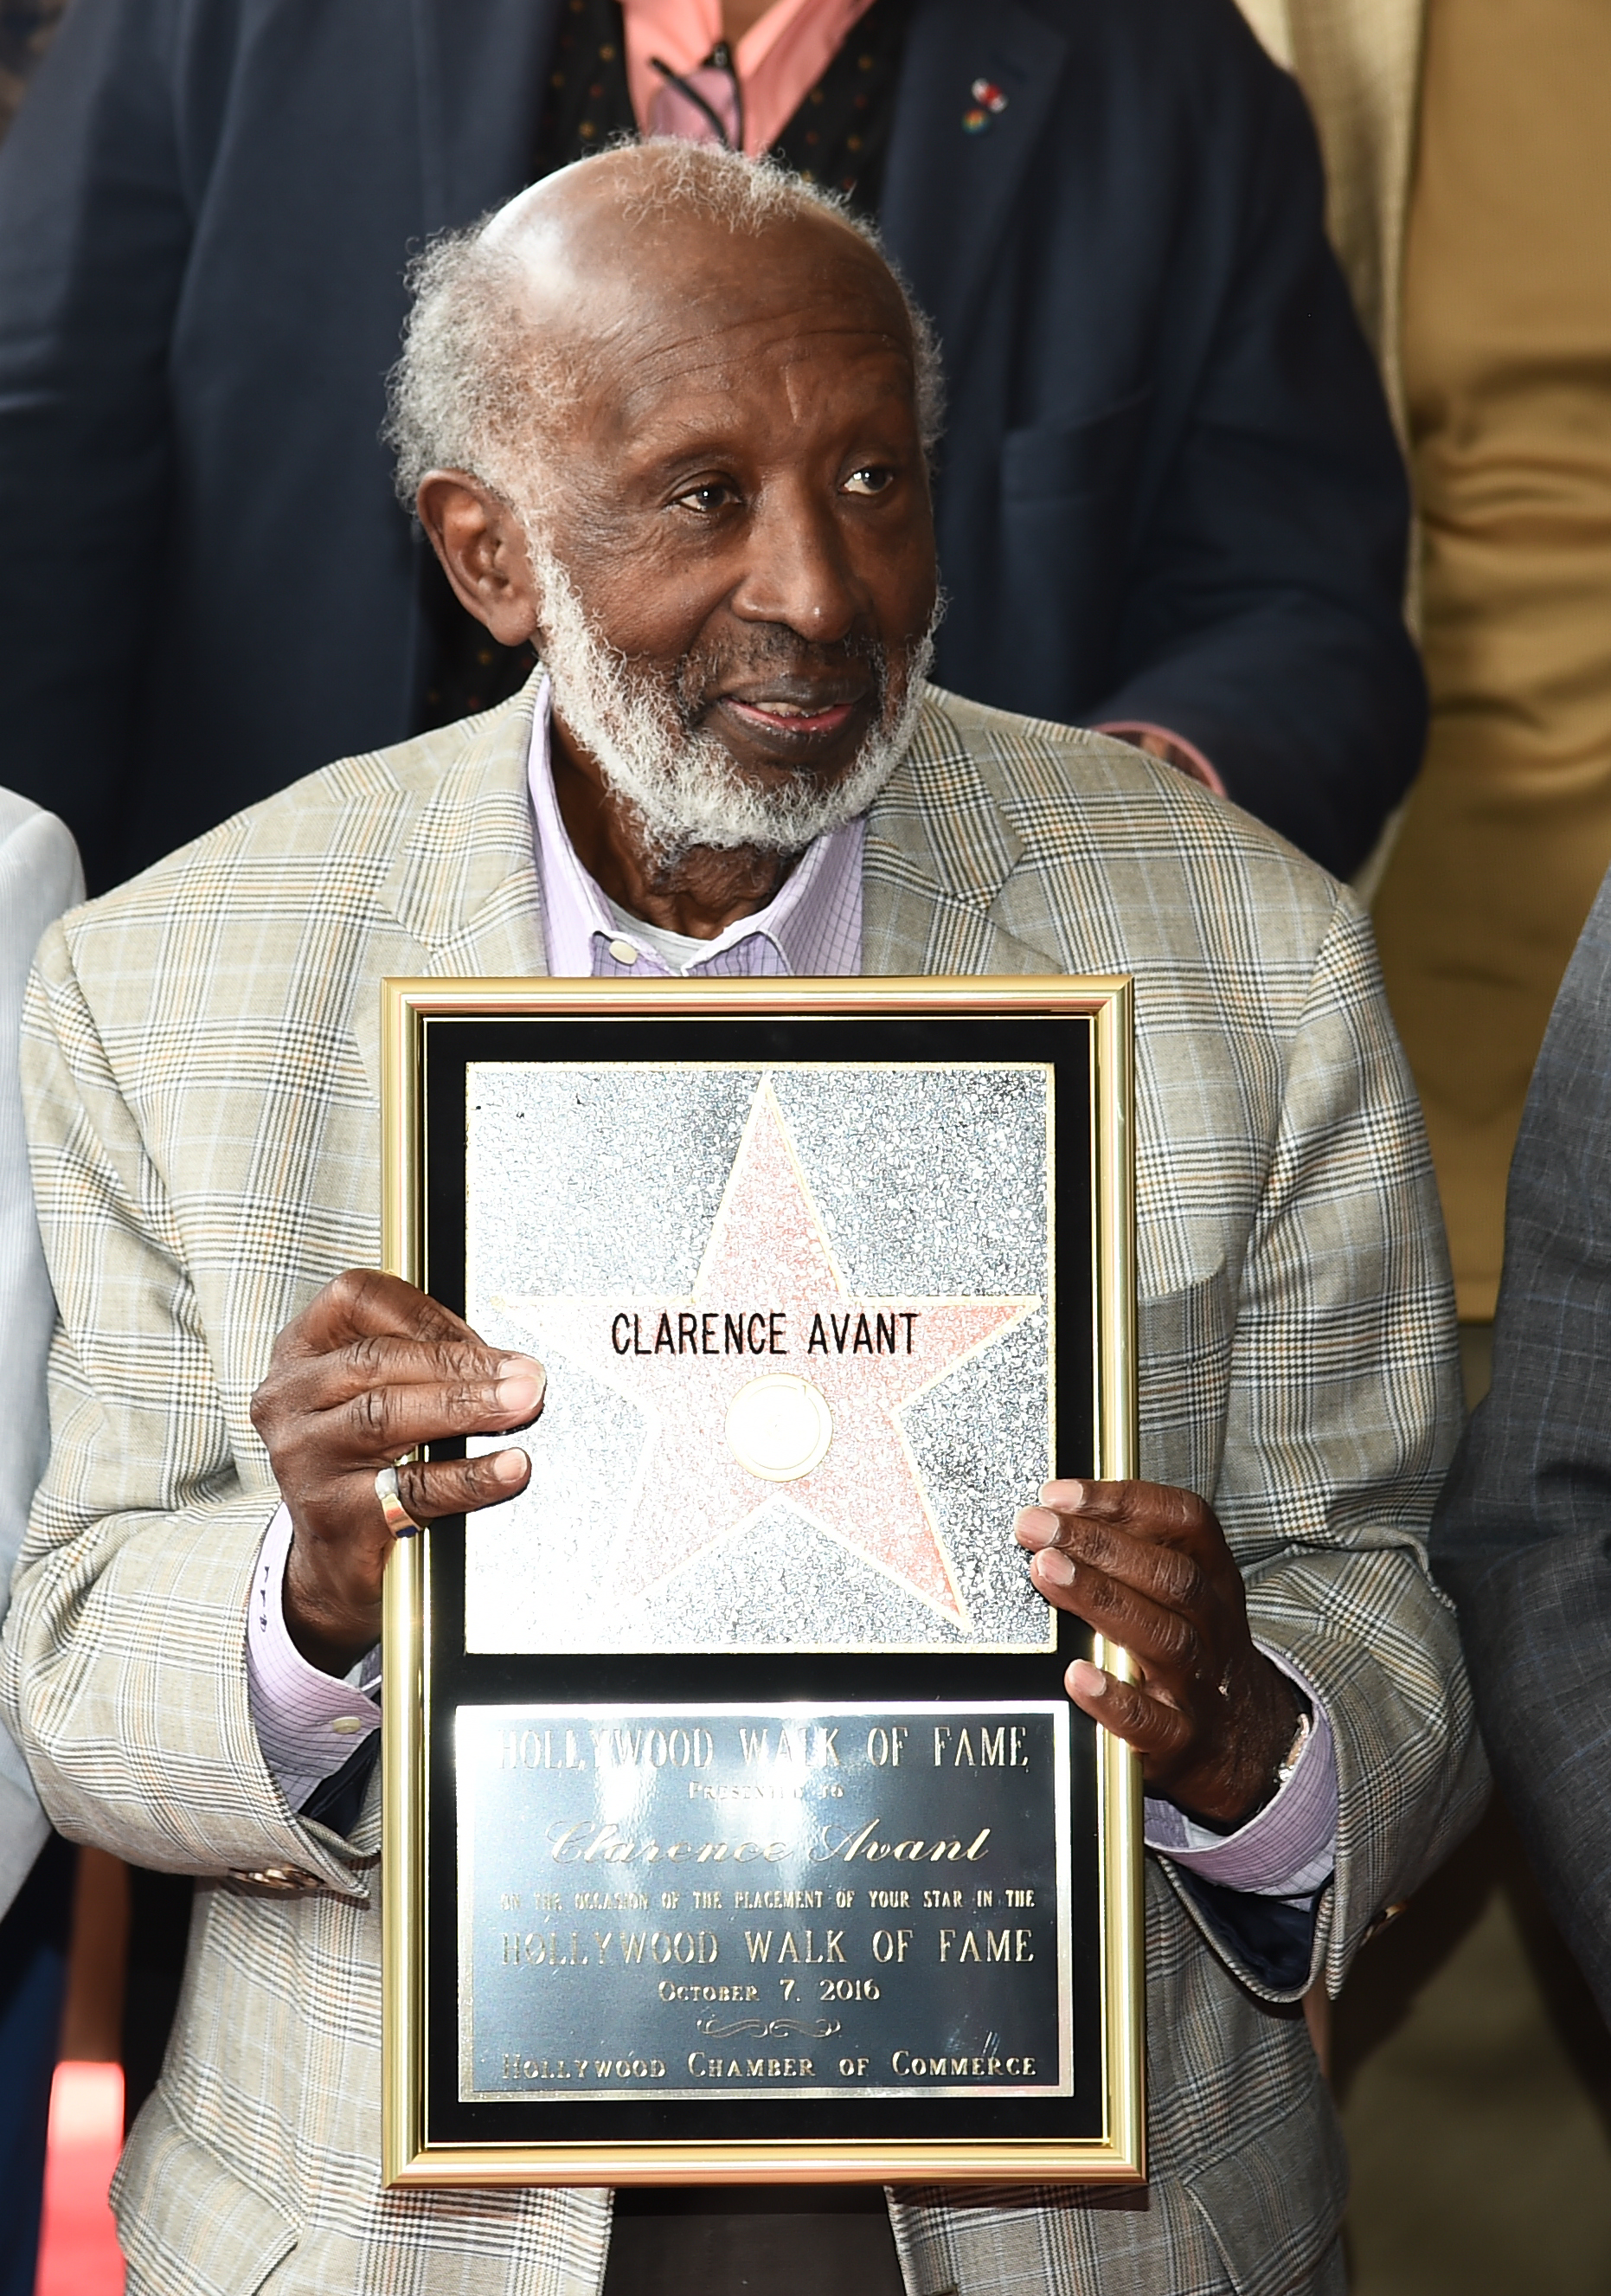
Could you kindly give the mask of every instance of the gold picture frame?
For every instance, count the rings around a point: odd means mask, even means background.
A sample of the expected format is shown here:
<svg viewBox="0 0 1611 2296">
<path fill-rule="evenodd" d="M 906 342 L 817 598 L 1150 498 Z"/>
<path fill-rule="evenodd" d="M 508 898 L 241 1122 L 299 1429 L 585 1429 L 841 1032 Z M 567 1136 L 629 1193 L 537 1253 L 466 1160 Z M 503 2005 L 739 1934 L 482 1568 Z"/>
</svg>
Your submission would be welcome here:
<svg viewBox="0 0 1611 2296">
<path fill-rule="evenodd" d="M 432 1646 L 430 1535 L 398 1543 L 387 1572 L 384 1629 L 383 1794 L 383 2177 L 390 2186 L 834 2182 L 1138 2182 L 1145 2178 L 1144 2013 L 1140 1767 L 1127 1747 L 1097 1729 L 1093 1738 L 1095 2022 L 1083 2128 L 1075 2135 L 980 2128 L 973 2135 L 854 2136 L 811 2131 L 740 2137 L 544 2134 L 539 2140 L 440 2128 L 429 2106 L 431 2069 L 458 2039 L 432 2023 L 428 1981 Z M 425 1086 L 433 1026 L 511 1022 L 920 1022 L 931 1031 L 953 1022 L 1035 1027 L 1078 1019 L 1089 1024 L 1092 1467 L 1105 1480 L 1136 1474 L 1132 985 L 1126 977 L 1051 978 L 773 980 L 390 980 L 382 984 L 382 1215 L 384 1266 L 412 1283 L 427 1279 Z M 1097 1662 L 1124 1674 L 1125 1654 L 1097 1640 Z"/>
</svg>

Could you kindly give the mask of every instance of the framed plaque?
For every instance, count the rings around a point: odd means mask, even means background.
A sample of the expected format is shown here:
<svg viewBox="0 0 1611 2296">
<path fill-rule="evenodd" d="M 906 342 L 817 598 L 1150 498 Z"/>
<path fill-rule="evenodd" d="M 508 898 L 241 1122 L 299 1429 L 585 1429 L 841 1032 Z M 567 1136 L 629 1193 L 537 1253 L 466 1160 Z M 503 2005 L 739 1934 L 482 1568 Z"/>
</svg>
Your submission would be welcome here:
<svg viewBox="0 0 1611 2296">
<path fill-rule="evenodd" d="M 1139 2178 L 1143 2169 L 1140 1792 L 1133 1759 L 1070 1704 L 1061 1677 L 1093 1638 L 1034 1592 L 1010 1522 L 1050 1474 L 1135 1472 L 1129 981 L 1125 980 L 388 980 L 383 994 L 386 1264 L 549 1374 L 543 1416 L 521 1436 L 533 1472 L 519 1497 L 397 1545 L 386 1583 L 384 1726 L 385 2177 L 395 2185 Z"/>
</svg>

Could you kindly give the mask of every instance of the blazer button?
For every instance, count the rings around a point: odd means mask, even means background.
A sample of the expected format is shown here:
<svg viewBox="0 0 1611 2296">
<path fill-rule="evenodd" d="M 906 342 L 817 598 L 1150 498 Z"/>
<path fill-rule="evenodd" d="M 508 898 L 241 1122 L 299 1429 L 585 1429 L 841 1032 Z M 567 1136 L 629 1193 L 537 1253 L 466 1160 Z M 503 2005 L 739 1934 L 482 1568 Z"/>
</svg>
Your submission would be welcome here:
<svg viewBox="0 0 1611 2296">
<path fill-rule="evenodd" d="M 1368 1925 L 1362 1942 L 1369 1943 L 1399 1918 L 1407 1909 L 1410 1900 L 1408 1898 L 1389 1905 L 1378 1911 Z"/>
</svg>

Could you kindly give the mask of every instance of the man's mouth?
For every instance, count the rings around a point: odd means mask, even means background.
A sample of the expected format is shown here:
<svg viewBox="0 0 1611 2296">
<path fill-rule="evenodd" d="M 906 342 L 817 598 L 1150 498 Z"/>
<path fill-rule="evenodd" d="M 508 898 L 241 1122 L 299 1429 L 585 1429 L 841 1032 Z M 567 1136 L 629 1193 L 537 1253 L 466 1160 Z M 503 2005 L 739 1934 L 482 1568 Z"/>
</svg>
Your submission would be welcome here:
<svg viewBox="0 0 1611 2296">
<path fill-rule="evenodd" d="M 843 701 L 822 706 L 777 700 L 749 701 L 730 694 L 723 698 L 726 707 L 741 721 L 765 732 L 789 736 L 827 736 L 838 734 L 852 720 L 858 705 L 855 701 Z"/>
<path fill-rule="evenodd" d="M 871 706 L 876 709 L 876 681 L 854 668 L 841 668 L 835 675 L 755 674 L 716 695 L 714 705 L 737 728 L 765 739 L 782 765 L 791 753 L 801 761 L 834 745 Z"/>
</svg>

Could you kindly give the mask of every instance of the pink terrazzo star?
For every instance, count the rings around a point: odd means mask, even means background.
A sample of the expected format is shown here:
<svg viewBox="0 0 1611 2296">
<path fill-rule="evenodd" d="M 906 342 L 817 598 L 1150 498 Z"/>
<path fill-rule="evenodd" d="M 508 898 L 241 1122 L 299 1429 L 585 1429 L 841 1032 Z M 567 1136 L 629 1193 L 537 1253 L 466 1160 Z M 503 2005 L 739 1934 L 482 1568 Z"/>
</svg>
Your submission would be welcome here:
<svg viewBox="0 0 1611 2296">
<path fill-rule="evenodd" d="M 525 1296 L 498 1303 L 530 1317 L 544 1348 L 571 1357 L 642 1408 L 650 1423 L 624 1522 L 606 1567 L 649 1586 L 745 1529 L 769 1502 L 781 1497 L 957 1626 L 969 1624 L 918 1465 L 896 1416 L 902 1408 L 1040 1305 L 1037 1298 L 859 1298 L 840 1272 L 768 1081 L 761 1081 L 696 1280 L 689 1298 Z M 755 1472 L 740 1454 L 771 1468 Z"/>
</svg>

